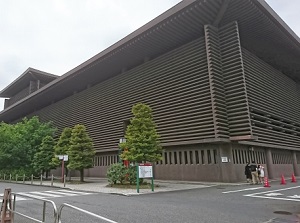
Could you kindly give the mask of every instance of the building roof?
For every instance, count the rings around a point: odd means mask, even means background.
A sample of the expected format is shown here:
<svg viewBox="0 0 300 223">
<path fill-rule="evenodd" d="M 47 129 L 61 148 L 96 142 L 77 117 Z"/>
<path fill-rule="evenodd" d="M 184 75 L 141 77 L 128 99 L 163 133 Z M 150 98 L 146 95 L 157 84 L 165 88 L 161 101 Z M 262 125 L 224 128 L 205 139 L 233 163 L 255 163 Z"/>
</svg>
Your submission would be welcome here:
<svg viewBox="0 0 300 223">
<path fill-rule="evenodd" d="M 175 48 L 204 35 L 204 25 L 208 24 L 212 24 L 216 26 L 221 26 L 233 21 L 238 22 L 242 46 L 285 74 L 297 82 L 300 82 L 300 42 L 299 38 L 263 0 L 184 0 L 172 8 L 95 56 L 56 79 L 46 86 L 4 110 L 0 114 L 0 120 L 9 122 L 21 117 L 33 111 L 48 105 L 52 102 L 58 101 L 73 94 L 112 77 L 141 64 L 146 60 L 154 58 Z M 34 109 L 32 105 L 39 106 Z"/>
<path fill-rule="evenodd" d="M 28 87 L 29 82 L 35 80 L 39 80 L 45 83 L 48 83 L 57 78 L 58 76 L 35 69 L 29 67 L 26 71 L 11 83 L 1 91 L 0 92 L 0 97 L 7 98 L 8 98 L 12 97 L 25 88 Z"/>
</svg>

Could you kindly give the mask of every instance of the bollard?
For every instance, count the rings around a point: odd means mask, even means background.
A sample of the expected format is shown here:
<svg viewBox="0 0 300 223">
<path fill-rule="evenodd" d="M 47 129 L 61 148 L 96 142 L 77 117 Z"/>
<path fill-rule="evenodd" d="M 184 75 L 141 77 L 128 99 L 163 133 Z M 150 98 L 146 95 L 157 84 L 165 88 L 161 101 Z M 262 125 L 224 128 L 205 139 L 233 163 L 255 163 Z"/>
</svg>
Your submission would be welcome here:
<svg viewBox="0 0 300 223">
<path fill-rule="evenodd" d="M 25 173 L 23 176 L 23 184 L 25 184 Z"/>
<path fill-rule="evenodd" d="M 64 175 L 64 188 L 66 185 L 66 175 Z"/>
<path fill-rule="evenodd" d="M 53 186 L 53 173 L 51 176 L 51 186 Z"/>
<path fill-rule="evenodd" d="M 18 174 L 16 174 L 16 175 L 16 180 L 15 178 L 16 182 L 17 184 Z"/>
<path fill-rule="evenodd" d="M 9 183 L 10 182 L 11 182 L 12 177 L 10 173 Z"/>
<path fill-rule="evenodd" d="M 41 173 L 40 180 L 40 185 L 42 185 L 42 175 Z"/>
<path fill-rule="evenodd" d="M 33 173 L 31 176 L 31 184 L 33 184 Z"/>
</svg>

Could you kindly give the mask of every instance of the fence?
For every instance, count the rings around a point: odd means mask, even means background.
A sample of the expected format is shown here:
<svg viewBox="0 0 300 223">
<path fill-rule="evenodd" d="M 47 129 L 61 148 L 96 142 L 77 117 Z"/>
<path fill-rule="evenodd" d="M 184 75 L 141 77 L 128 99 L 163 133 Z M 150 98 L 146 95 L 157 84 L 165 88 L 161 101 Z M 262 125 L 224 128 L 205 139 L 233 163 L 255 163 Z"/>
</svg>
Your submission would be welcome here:
<svg viewBox="0 0 300 223">
<path fill-rule="evenodd" d="M 57 186 L 61 186 L 65 187 L 66 185 L 66 175 L 62 178 L 54 178 L 53 174 L 52 174 L 50 179 L 49 180 L 44 178 L 42 174 L 38 177 L 34 176 L 35 175 L 28 176 L 22 175 L 24 176 L 18 176 L 17 174 L 13 176 L 12 175 L 12 174 L 7 175 L 5 174 L 0 175 L 0 181 L 9 182 L 9 183 L 13 183 L 32 184 L 30 185 L 36 184 L 41 185 L 54 186 L 55 183 Z"/>
</svg>

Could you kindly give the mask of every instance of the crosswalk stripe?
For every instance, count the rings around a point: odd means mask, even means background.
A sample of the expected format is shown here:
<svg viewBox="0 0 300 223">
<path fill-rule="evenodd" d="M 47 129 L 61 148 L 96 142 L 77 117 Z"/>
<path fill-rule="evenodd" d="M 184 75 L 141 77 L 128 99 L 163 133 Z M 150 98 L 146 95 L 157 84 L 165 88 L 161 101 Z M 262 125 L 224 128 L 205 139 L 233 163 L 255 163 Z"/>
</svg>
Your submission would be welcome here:
<svg viewBox="0 0 300 223">
<path fill-rule="evenodd" d="M 78 195 L 73 193 L 69 193 L 57 191 L 45 191 L 45 192 L 53 194 L 58 194 L 68 196 L 78 196 Z"/>
<path fill-rule="evenodd" d="M 41 195 L 45 197 L 63 197 L 61 195 L 57 195 L 49 193 L 43 192 L 29 192 L 30 197 L 32 193 L 33 194 Z"/>
<path fill-rule="evenodd" d="M 16 200 L 17 201 L 28 200 L 26 198 L 18 197 L 17 195 Z M 0 199 L 3 199 L 3 194 L 0 194 Z M 12 197 L 12 201 L 14 199 L 13 195 Z"/>
<path fill-rule="evenodd" d="M 63 190 L 57 190 L 63 192 L 76 194 L 81 195 L 88 195 L 93 193 L 85 192 L 77 191 Z"/>
<path fill-rule="evenodd" d="M 44 197 L 39 196 L 35 195 L 28 194 L 30 193 L 28 192 L 24 193 L 18 193 L 18 194 L 26 196 L 29 196 L 33 198 L 43 199 Z M 18 196 L 18 195 L 17 194 L 17 196 Z M 27 197 L 27 199 L 28 199 L 28 198 Z"/>
<path fill-rule="evenodd" d="M 70 196 L 80 196 L 94 194 L 92 193 L 66 190 L 62 189 L 63 190 L 42 191 L 24 192 L 16 193 L 20 195 L 20 196 L 16 195 L 16 201 L 30 200 L 30 198 L 29 197 L 40 199 L 53 198 L 65 197 Z M 0 198 L 2 198 L 4 194 L 0 194 Z M 28 196 L 30 196 L 28 197 L 22 197 L 21 195 Z M 12 198 L 13 200 L 13 197 Z"/>
</svg>

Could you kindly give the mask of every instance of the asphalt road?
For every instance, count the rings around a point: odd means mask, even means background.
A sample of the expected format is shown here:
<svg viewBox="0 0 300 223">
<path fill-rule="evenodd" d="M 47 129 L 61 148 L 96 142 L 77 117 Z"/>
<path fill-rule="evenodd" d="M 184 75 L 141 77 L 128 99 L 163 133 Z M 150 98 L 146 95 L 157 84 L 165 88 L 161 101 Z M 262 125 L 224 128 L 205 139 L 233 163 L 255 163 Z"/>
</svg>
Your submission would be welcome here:
<svg viewBox="0 0 300 223">
<path fill-rule="evenodd" d="M 0 194 L 6 188 L 11 188 L 13 192 L 23 192 L 28 195 L 42 197 L 54 201 L 58 207 L 63 203 L 67 203 L 89 211 L 120 223 L 130 223 L 141 222 L 154 223 L 158 222 L 169 223 L 203 223 L 252 223 L 275 222 L 296 222 L 294 214 L 300 213 L 300 183 L 287 183 L 287 185 L 281 185 L 278 183 L 274 183 L 271 188 L 265 188 L 261 185 L 221 186 L 214 186 L 205 188 L 182 191 L 159 193 L 131 196 L 126 196 L 98 193 L 86 193 L 78 191 L 68 191 L 57 188 L 35 186 L 4 183 L 0 183 Z M 62 222 L 71 223 L 98 223 L 106 222 L 71 209 L 64 208 L 62 214 Z M 16 210 L 28 215 L 41 219 L 42 209 L 42 203 L 29 199 L 17 200 Z M 54 211 L 47 204 L 47 217 L 46 222 L 53 222 L 52 216 Z M 15 223 L 25 223 L 34 222 L 15 216 Z"/>
</svg>

